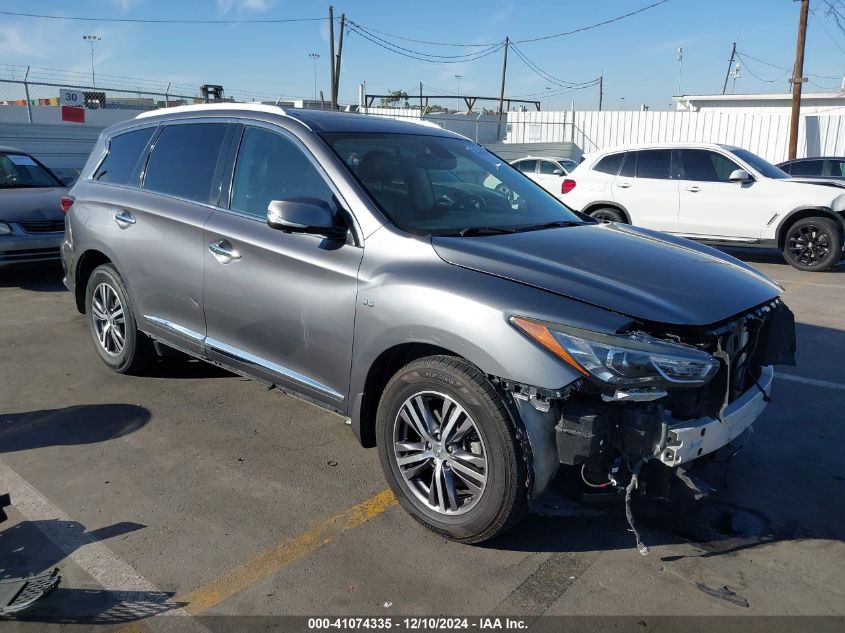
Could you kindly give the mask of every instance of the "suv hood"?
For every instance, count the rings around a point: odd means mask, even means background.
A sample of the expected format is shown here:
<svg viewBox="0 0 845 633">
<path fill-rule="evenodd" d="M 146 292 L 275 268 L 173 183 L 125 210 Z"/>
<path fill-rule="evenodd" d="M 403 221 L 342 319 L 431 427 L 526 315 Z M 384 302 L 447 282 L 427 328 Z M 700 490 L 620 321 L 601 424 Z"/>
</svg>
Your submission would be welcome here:
<svg viewBox="0 0 845 633">
<path fill-rule="evenodd" d="M 481 237 L 434 237 L 431 241 L 437 254 L 448 263 L 508 279 L 643 320 L 677 325 L 711 325 L 777 297 L 782 289 L 767 277 L 749 266 L 714 249 L 647 229 L 615 224 L 586 224 L 578 226 Z"/>
<path fill-rule="evenodd" d="M 48 220 L 61 220 L 64 216 L 61 210 L 61 197 L 67 194 L 67 189 L 60 187 L 47 187 L 45 188 L 0 188 L 0 221 L 14 222 L 19 221 Z"/>
</svg>

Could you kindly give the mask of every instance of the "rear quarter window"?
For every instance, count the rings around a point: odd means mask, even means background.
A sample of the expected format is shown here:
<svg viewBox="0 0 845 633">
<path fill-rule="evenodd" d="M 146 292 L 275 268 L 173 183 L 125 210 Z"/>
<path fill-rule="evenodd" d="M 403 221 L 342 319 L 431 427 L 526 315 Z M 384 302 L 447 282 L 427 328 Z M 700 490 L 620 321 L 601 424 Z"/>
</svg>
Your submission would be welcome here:
<svg viewBox="0 0 845 633">
<path fill-rule="evenodd" d="M 622 164 L 625 154 L 624 152 L 621 153 L 611 154 L 602 158 L 598 162 L 593 168 L 594 171 L 611 175 L 617 175 Z"/>
<path fill-rule="evenodd" d="M 129 182 L 144 151 L 156 128 L 149 127 L 116 135 L 110 139 L 108 153 L 106 157 L 92 176 L 95 181 L 117 184 L 138 184 Z"/>
</svg>

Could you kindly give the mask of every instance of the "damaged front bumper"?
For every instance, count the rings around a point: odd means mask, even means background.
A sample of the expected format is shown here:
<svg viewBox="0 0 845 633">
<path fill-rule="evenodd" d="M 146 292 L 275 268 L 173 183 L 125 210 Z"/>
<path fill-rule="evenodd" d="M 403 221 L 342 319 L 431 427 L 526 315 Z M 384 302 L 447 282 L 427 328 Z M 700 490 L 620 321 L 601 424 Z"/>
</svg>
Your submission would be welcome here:
<svg viewBox="0 0 845 633">
<path fill-rule="evenodd" d="M 706 417 L 674 424 L 669 426 L 665 446 L 658 456 L 659 461 L 668 466 L 673 467 L 684 464 L 722 448 L 749 428 L 761 414 L 768 402 L 775 370 L 770 366 L 762 367 L 760 378 L 755 385 L 726 407 L 721 419 Z"/>
</svg>

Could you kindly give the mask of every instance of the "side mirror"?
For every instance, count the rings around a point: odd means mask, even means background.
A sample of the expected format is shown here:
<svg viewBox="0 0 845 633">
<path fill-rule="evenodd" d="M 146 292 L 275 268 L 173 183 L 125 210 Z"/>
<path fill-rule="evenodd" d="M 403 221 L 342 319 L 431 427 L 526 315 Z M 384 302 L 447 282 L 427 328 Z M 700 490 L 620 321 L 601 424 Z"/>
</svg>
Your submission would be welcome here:
<svg viewBox="0 0 845 633">
<path fill-rule="evenodd" d="M 315 198 L 296 198 L 283 200 L 274 200 L 269 203 L 267 211 L 267 224 L 272 228 L 289 233 L 300 233 L 322 235 L 333 240 L 341 240 L 346 238 L 348 231 L 345 227 L 341 227 L 336 224 L 334 218 L 334 213 L 326 201 Z"/>
<path fill-rule="evenodd" d="M 557 176 L 561 176 L 565 175 L 564 171 L 561 169 L 557 169 L 553 170 L 553 175 Z"/>
<path fill-rule="evenodd" d="M 735 182 L 746 183 L 751 182 L 755 179 L 745 170 L 741 169 L 737 169 L 732 172 L 729 177 L 729 182 Z"/>
</svg>

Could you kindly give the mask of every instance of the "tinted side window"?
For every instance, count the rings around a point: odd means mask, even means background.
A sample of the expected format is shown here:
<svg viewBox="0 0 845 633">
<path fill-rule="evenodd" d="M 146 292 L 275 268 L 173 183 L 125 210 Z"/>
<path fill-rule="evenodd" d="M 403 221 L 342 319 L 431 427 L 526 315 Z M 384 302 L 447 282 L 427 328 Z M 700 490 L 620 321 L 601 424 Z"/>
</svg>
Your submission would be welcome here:
<svg viewBox="0 0 845 633">
<path fill-rule="evenodd" d="M 535 160 L 525 160 L 519 162 L 515 165 L 518 170 L 524 173 L 534 173 L 537 161 Z"/>
<path fill-rule="evenodd" d="M 780 166 L 778 167 L 788 174 L 791 174 L 792 165 L 791 163 L 787 163 Z"/>
<path fill-rule="evenodd" d="M 829 176 L 837 178 L 841 178 L 845 177 L 845 161 L 841 160 L 829 160 Z"/>
<path fill-rule="evenodd" d="M 546 175 L 554 175 L 555 170 L 562 171 L 562 170 L 558 164 L 548 161 L 541 161 L 539 173 Z"/>
<path fill-rule="evenodd" d="M 638 152 L 637 163 L 637 178 L 662 179 L 670 179 L 671 150 L 643 150 Z"/>
<path fill-rule="evenodd" d="M 94 174 L 93 179 L 102 182 L 121 184 L 128 184 L 138 162 L 156 128 L 149 127 L 117 135 L 110 139 L 108 154 Z"/>
<path fill-rule="evenodd" d="M 632 151 L 628 151 L 625 155 L 621 170 L 620 171 L 619 176 L 626 177 L 634 177 L 636 173 L 637 157 L 640 152 Z"/>
<path fill-rule="evenodd" d="M 213 178 L 219 154 L 227 128 L 227 124 L 208 123 L 180 124 L 166 126 L 157 140 L 148 162 L 143 185 L 144 189 L 205 203 L 209 202 Z"/>
<path fill-rule="evenodd" d="M 738 165 L 720 154 L 711 151 L 686 149 L 681 151 L 683 166 L 682 178 L 686 180 L 697 181 L 722 182 L 728 182 L 731 173 L 735 170 L 740 169 Z"/>
<path fill-rule="evenodd" d="M 619 172 L 619 169 L 625 156 L 625 153 L 617 153 L 603 157 L 593 168 L 592 170 L 616 176 L 615 175 Z"/>
<path fill-rule="evenodd" d="M 317 198 L 332 204 L 332 192 L 322 176 L 297 145 L 281 135 L 262 128 L 246 127 L 238 153 L 234 176 L 230 208 L 264 219 L 270 201 L 296 198 Z"/>
<path fill-rule="evenodd" d="M 822 176 L 823 172 L 824 160 L 808 160 L 806 161 L 800 161 L 792 164 L 792 168 L 789 173 L 793 176 Z"/>
</svg>

